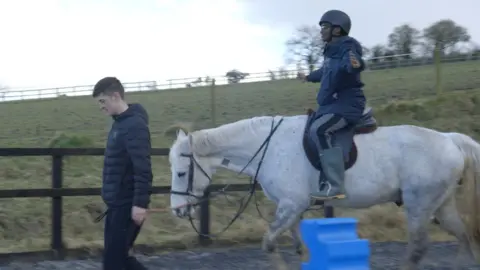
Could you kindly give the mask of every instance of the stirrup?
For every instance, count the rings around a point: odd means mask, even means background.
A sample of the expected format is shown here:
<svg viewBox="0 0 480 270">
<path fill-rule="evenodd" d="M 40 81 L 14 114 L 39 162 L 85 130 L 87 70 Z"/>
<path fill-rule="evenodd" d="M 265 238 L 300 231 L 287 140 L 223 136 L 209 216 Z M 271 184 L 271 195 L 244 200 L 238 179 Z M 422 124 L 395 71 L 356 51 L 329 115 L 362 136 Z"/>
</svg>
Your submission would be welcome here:
<svg viewBox="0 0 480 270">
<path fill-rule="evenodd" d="M 342 199 L 346 198 L 346 196 L 345 192 L 342 192 L 342 193 L 335 195 L 327 195 L 324 196 L 312 194 L 310 196 L 315 199 L 318 200 L 331 200 Z M 319 184 L 319 191 L 325 190 L 323 189 L 326 188 L 329 190 L 331 189 L 331 184 L 327 181 L 321 181 Z M 327 194 L 330 192 L 328 191 L 327 191 Z"/>
</svg>

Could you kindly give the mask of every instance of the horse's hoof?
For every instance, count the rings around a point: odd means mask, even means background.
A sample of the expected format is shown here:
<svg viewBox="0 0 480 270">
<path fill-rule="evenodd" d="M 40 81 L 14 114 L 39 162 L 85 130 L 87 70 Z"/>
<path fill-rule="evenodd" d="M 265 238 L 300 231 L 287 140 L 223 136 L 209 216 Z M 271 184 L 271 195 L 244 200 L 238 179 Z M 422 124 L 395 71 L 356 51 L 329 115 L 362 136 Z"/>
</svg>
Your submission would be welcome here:
<svg viewBox="0 0 480 270">
<path fill-rule="evenodd" d="M 271 244 L 266 244 L 265 246 L 264 244 L 263 250 L 269 253 L 271 253 L 275 251 L 276 249 L 275 245 Z"/>
<path fill-rule="evenodd" d="M 270 242 L 265 240 L 262 244 L 262 249 L 267 252 L 270 253 L 274 252 L 276 248 L 274 244 L 275 243 Z"/>
</svg>

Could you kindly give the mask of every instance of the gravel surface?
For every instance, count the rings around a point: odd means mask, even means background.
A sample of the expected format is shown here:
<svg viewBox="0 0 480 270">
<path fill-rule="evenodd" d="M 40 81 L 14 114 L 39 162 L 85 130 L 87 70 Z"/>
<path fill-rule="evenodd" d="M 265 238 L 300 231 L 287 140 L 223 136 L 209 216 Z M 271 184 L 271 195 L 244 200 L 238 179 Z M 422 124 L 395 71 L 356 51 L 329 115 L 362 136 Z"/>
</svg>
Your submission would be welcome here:
<svg viewBox="0 0 480 270">
<path fill-rule="evenodd" d="M 248 269 L 262 270 L 273 269 L 300 269 L 300 258 L 291 249 L 285 248 L 281 249 L 280 254 L 284 262 L 282 268 L 270 257 L 264 253 L 257 247 L 246 247 L 242 248 L 230 248 L 177 252 L 167 253 L 154 256 L 146 256 L 138 255 L 137 258 L 143 262 L 149 269 L 164 270 L 198 270 L 217 269 L 221 270 Z M 400 265 L 405 253 L 405 244 L 399 243 L 375 243 L 371 245 L 371 270 L 387 270 L 400 269 Z M 74 260 L 70 261 L 47 261 L 33 264 L 21 263 L 15 262 L 5 266 L 0 266 L 0 270 L 46 270 L 65 269 L 74 270 L 101 269 L 101 265 L 98 260 Z M 452 243 L 436 243 L 430 247 L 427 257 L 423 261 L 421 269 L 427 270 L 438 270 L 453 269 L 456 253 L 456 245 Z M 459 269 L 465 270 L 470 269 L 476 269 L 480 270 L 480 266 L 464 264 Z"/>
</svg>

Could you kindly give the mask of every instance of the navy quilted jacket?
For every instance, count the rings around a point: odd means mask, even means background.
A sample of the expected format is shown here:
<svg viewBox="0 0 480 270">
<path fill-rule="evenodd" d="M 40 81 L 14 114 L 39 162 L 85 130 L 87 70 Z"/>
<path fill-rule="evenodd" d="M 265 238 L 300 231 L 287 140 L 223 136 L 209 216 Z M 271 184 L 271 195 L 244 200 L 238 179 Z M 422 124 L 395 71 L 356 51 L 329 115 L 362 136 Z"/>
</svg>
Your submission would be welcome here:
<svg viewBox="0 0 480 270">
<path fill-rule="evenodd" d="M 361 117 L 366 104 L 366 100 L 362 89 L 364 85 L 360 78 L 360 74 L 365 68 L 365 64 L 362 58 L 362 47 L 358 41 L 351 37 L 346 36 L 332 43 L 328 43 L 324 50 L 324 61 L 321 68 L 313 72 L 306 77 L 307 81 L 314 82 L 322 82 L 317 97 L 317 102 L 319 106 L 316 114 L 320 114 L 334 113 L 342 116 L 351 123 L 357 122 Z"/>
<path fill-rule="evenodd" d="M 151 161 L 150 154 L 151 148 L 150 135 L 148 124 L 148 115 L 144 108 L 139 104 L 129 104 L 129 108 L 121 114 L 113 116 L 114 122 L 109 133 L 105 152 L 103 174 L 102 198 L 108 207 L 119 207 L 129 205 L 133 205 L 145 208 L 149 206 L 152 181 Z"/>
</svg>

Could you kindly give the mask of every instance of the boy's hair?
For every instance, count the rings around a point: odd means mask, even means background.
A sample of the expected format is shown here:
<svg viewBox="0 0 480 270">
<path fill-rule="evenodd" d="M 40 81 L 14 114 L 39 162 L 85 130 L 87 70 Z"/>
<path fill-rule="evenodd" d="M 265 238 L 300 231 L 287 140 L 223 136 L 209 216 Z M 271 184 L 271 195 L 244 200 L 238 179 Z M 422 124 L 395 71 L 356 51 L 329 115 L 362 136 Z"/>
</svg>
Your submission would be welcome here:
<svg viewBox="0 0 480 270">
<path fill-rule="evenodd" d="M 94 87 L 92 95 L 94 98 L 102 94 L 106 95 L 110 95 L 114 93 L 115 92 L 119 93 L 120 96 L 123 100 L 125 91 L 121 82 L 115 77 L 105 77 L 97 82 Z"/>
</svg>

